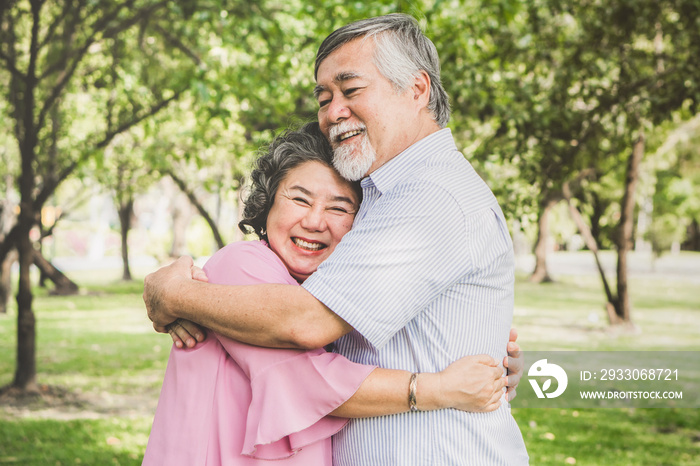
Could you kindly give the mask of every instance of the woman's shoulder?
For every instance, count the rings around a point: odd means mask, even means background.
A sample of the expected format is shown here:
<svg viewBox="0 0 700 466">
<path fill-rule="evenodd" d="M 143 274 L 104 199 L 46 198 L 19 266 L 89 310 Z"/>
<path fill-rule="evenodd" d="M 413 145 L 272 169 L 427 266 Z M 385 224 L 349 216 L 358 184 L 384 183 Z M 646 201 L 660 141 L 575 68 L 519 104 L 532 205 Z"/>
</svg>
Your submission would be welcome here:
<svg viewBox="0 0 700 466">
<path fill-rule="evenodd" d="M 267 245 L 263 240 L 234 242 L 224 247 L 211 256 L 204 266 L 204 270 L 211 283 L 228 284 L 278 283 L 296 283 L 289 274 L 284 264 L 279 258 Z"/>
<path fill-rule="evenodd" d="M 244 255 L 251 255 L 263 257 L 267 257 L 272 256 L 277 257 L 275 253 L 271 250 L 263 240 L 255 240 L 251 241 L 239 241 L 231 243 L 218 250 L 212 257 L 213 258 L 219 256 Z"/>
</svg>

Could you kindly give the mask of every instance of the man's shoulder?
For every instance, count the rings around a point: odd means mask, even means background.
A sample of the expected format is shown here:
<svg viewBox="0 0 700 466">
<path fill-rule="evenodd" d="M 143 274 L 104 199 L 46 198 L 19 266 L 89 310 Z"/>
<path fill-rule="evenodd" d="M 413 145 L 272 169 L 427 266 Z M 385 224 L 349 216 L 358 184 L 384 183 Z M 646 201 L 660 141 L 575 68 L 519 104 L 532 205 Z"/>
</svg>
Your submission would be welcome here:
<svg viewBox="0 0 700 466">
<path fill-rule="evenodd" d="M 455 149 L 434 153 L 426 154 L 423 165 L 395 187 L 402 190 L 408 185 L 413 185 L 417 191 L 429 192 L 433 195 L 441 193 L 455 200 L 465 212 L 469 212 L 492 206 L 496 200 L 491 190 L 463 154 Z"/>
</svg>

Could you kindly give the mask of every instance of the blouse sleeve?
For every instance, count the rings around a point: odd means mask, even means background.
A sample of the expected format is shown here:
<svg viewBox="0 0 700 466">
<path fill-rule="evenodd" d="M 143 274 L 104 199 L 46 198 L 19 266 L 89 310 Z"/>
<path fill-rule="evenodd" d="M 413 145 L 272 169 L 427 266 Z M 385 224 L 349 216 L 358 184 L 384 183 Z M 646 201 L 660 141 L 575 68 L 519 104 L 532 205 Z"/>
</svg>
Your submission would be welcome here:
<svg viewBox="0 0 700 466">
<path fill-rule="evenodd" d="M 240 367 L 250 380 L 252 397 L 247 415 L 242 454 L 266 460 L 286 458 L 305 446 L 329 437 L 339 431 L 348 420 L 327 415 L 350 398 L 375 367 L 353 363 L 342 356 L 319 349 L 310 351 L 261 348 L 248 345 L 214 334 L 235 363 Z M 211 258 L 204 267 L 210 283 L 227 284 L 244 284 L 277 283 L 296 284 L 278 257 L 261 242 L 243 242 L 229 245 Z"/>
</svg>

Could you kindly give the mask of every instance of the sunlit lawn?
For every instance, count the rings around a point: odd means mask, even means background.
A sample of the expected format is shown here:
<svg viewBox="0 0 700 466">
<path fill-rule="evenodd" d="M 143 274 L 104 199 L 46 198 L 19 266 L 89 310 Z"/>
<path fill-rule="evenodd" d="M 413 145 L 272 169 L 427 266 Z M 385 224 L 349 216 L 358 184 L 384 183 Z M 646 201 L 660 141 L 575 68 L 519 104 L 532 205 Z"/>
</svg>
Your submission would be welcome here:
<svg viewBox="0 0 700 466">
<path fill-rule="evenodd" d="M 154 333 L 143 308 L 140 283 L 124 284 L 102 274 L 86 273 L 73 276 L 84 288 L 84 294 L 70 297 L 49 297 L 39 290 L 36 302 L 39 383 L 66 388 L 79 396 L 59 410 L 50 406 L 14 407 L 0 406 L 0 464 L 43 465 L 89 464 L 93 465 L 140 464 L 146 443 L 170 344 L 169 337 Z M 520 334 L 519 343 L 527 350 L 700 350 L 700 295 L 695 284 L 679 279 L 633 279 L 631 284 L 637 333 L 611 332 L 606 325 L 600 281 L 594 276 L 567 276 L 552 284 L 534 285 L 521 278 L 517 282 L 515 324 Z M 700 413 L 698 409 L 512 409 L 521 428 L 533 465 L 700 465 Z M 13 308 L 8 315 L 0 315 L 0 386 L 10 382 L 14 371 L 16 312 Z"/>
</svg>

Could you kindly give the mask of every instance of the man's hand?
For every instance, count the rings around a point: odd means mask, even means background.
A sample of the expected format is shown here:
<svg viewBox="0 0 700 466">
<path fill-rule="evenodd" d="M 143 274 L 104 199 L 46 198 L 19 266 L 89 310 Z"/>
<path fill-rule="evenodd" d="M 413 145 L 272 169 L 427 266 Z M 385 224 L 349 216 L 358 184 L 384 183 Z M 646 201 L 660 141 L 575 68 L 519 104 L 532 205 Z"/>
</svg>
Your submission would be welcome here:
<svg viewBox="0 0 700 466">
<path fill-rule="evenodd" d="M 426 383 L 438 383 L 440 388 L 432 393 L 440 393 L 439 407 L 449 407 L 472 412 L 487 412 L 496 410 L 500 405 L 507 379 L 503 375 L 503 370 L 494 359 L 487 355 L 477 355 L 464 357 L 456 361 L 441 372 L 434 374 L 437 378 L 431 377 L 433 374 L 420 374 Z M 421 395 L 421 382 L 419 378 L 418 393 L 418 408 L 420 409 Z"/>
<path fill-rule="evenodd" d="M 193 265 L 191 257 L 181 257 L 173 263 L 146 276 L 144 280 L 144 290 L 143 297 L 149 317 L 153 322 L 154 329 L 161 333 L 169 333 L 176 346 L 180 348 L 186 346 L 191 348 L 206 338 L 206 334 L 202 328 L 192 322 L 182 319 L 177 319 L 173 309 L 169 306 L 167 298 L 174 291 L 185 281 L 193 279 L 206 282 L 208 280 L 202 269 Z"/>
<path fill-rule="evenodd" d="M 206 330 L 195 323 L 185 319 L 178 319 L 167 326 L 167 330 L 171 337 L 176 347 L 181 348 L 186 347 L 191 348 L 195 347 L 198 342 L 202 342 L 206 337 Z M 208 278 L 202 269 L 193 265 L 191 268 L 191 278 L 198 281 L 208 282 Z"/>
<path fill-rule="evenodd" d="M 507 348 L 508 356 L 504 358 L 503 366 L 507 368 L 507 378 L 508 382 L 507 393 L 507 400 L 510 402 L 516 397 L 516 389 L 522 376 L 524 363 L 524 358 L 519 346 L 516 342 L 517 336 L 517 330 L 511 327 Z"/>
<path fill-rule="evenodd" d="M 193 263 L 191 257 L 180 257 L 179 259 L 167 266 L 161 268 L 145 277 L 143 298 L 147 311 L 149 319 L 153 322 L 154 329 L 158 332 L 163 333 L 167 332 L 166 326 L 176 320 L 177 316 L 174 312 L 169 301 L 171 301 L 173 292 L 177 291 L 180 285 L 184 281 L 191 280 L 191 270 Z"/>
</svg>

